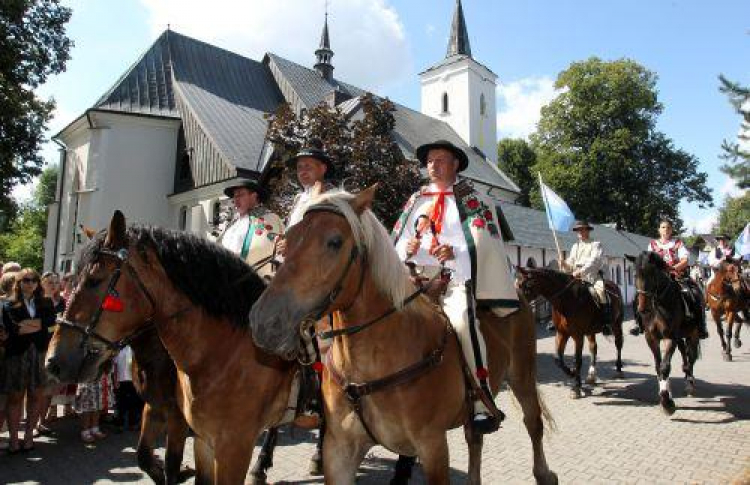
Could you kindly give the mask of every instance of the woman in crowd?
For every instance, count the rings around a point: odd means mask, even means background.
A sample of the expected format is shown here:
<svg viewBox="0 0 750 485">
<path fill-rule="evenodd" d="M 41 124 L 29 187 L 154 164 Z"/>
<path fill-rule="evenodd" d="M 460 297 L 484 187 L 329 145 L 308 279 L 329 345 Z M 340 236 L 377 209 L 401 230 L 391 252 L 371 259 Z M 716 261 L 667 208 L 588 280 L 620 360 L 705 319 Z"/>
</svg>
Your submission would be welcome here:
<svg viewBox="0 0 750 485">
<path fill-rule="evenodd" d="M 41 405 L 44 399 L 45 382 L 44 361 L 49 340 L 48 328 L 55 323 L 55 314 L 51 302 L 43 296 L 38 273 L 29 267 L 18 272 L 16 276 L 11 299 L 3 305 L 3 324 L 8 334 L 5 351 L 4 388 L 7 393 L 7 416 L 10 435 L 8 453 L 13 454 L 23 451 L 30 451 L 34 449 L 33 428 L 38 419 Z M 19 444 L 19 430 L 24 399 L 26 403 L 26 419 L 23 445 Z"/>
<path fill-rule="evenodd" d="M 9 271 L 3 273 L 0 277 L 0 430 L 2 430 L 6 422 L 6 416 L 7 394 L 4 383 L 5 379 L 5 344 L 8 337 L 8 333 L 3 322 L 3 308 L 5 303 L 10 300 L 15 280 L 15 271 Z M 3 450 L 9 446 L 6 441 L 3 445 Z"/>
<path fill-rule="evenodd" d="M 40 408 L 40 422 L 37 428 L 38 434 L 43 435 L 49 435 L 53 431 L 49 428 L 50 422 L 57 418 L 57 405 L 67 403 L 64 399 L 67 386 L 52 386 L 46 390 L 44 400 Z M 51 300 L 56 315 L 60 316 L 65 311 L 66 303 L 65 299 L 61 296 L 61 285 L 59 276 L 56 273 L 47 271 L 43 274 L 41 280 L 41 284 L 45 297 Z M 51 336 L 54 331 L 54 326 L 48 329 Z"/>
</svg>

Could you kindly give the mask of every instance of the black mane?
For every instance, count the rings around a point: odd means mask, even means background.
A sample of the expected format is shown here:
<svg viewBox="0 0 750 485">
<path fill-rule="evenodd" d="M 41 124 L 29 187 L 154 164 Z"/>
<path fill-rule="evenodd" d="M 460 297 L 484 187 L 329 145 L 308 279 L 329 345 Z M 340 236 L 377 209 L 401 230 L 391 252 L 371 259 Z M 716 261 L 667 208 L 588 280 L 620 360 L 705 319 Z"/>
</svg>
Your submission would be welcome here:
<svg viewBox="0 0 750 485">
<path fill-rule="evenodd" d="M 193 303 L 203 308 L 211 316 L 228 318 L 236 327 L 248 328 L 248 315 L 253 303 L 258 299 L 265 288 L 265 283 L 247 264 L 234 254 L 217 244 L 191 234 L 157 227 L 143 226 L 129 226 L 127 233 L 129 244 L 134 244 L 140 255 L 148 263 L 146 248 L 154 251 L 171 282 Z M 83 249 L 78 265 L 79 271 L 96 257 L 96 251 L 103 246 L 106 231 L 102 231 Z"/>
<path fill-rule="evenodd" d="M 643 251 L 636 259 L 635 264 L 636 274 L 642 274 L 650 266 L 654 266 L 661 271 L 665 271 L 668 269 L 665 261 L 659 254 L 651 251 Z"/>
</svg>

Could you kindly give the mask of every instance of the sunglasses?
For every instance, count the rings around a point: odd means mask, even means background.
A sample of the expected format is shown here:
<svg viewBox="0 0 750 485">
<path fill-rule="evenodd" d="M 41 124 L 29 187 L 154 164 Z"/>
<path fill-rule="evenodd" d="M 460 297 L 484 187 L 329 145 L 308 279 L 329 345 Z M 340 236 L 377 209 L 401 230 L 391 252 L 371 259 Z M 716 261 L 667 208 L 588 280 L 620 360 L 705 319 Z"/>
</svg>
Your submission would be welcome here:
<svg viewBox="0 0 750 485">
<path fill-rule="evenodd" d="M 26 283 L 38 283 L 39 281 L 38 279 L 30 278 L 23 278 L 22 277 L 21 282 Z"/>
</svg>

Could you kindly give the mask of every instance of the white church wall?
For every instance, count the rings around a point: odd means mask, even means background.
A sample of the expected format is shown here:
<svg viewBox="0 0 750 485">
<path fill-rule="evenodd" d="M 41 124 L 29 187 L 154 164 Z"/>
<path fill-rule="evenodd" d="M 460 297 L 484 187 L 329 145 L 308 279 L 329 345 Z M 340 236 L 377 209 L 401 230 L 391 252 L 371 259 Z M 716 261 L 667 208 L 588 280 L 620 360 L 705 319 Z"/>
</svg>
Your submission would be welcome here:
<svg viewBox="0 0 750 485">
<path fill-rule="evenodd" d="M 467 61 L 462 61 L 421 74 L 421 112 L 428 115 L 446 122 L 455 130 L 460 137 L 468 143 L 471 139 L 470 133 L 471 126 L 469 116 L 469 79 L 466 74 L 468 70 Z M 448 111 L 443 110 L 443 94 L 448 95 Z"/>
</svg>

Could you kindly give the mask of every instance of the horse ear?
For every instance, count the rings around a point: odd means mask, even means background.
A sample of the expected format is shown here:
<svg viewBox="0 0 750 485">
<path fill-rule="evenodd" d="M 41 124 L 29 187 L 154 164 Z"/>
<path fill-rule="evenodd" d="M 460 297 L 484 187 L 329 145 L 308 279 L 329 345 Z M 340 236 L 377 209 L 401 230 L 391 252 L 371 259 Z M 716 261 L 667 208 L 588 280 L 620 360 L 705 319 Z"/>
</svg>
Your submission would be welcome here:
<svg viewBox="0 0 750 485">
<path fill-rule="evenodd" d="M 315 198 L 319 196 L 323 193 L 323 185 L 321 181 L 316 181 L 312 188 L 311 189 L 311 198 Z"/>
<path fill-rule="evenodd" d="M 113 249 L 118 249 L 126 246 L 126 225 L 125 218 L 121 211 L 115 210 L 109 226 L 104 244 L 104 246 Z"/>
<path fill-rule="evenodd" d="M 86 238 L 90 240 L 93 239 L 96 234 L 96 231 L 88 227 L 82 225 L 81 228 Z"/>
<path fill-rule="evenodd" d="M 372 203 L 374 199 L 378 186 L 377 182 L 371 186 L 361 191 L 352 202 L 351 204 L 354 210 L 357 214 L 361 214 L 364 210 L 372 207 Z"/>
</svg>

